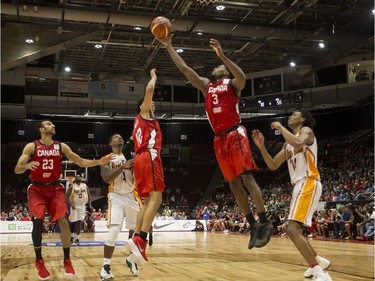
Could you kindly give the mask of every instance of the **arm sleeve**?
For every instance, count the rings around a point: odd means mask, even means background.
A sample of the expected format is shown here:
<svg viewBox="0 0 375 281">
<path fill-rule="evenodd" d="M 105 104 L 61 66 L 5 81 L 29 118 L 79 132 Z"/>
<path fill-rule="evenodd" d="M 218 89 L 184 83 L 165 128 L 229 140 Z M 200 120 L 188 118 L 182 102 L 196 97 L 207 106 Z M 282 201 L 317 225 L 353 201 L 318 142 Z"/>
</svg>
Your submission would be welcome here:
<svg viewBox="0 0 375 281">
<path fill-rule="evenodd" d="M 124 155 L 127 160 L 131 159 L 133 158 L 131 152 L 135 151 L 134 150 L 134 142 L 133 140 L 129 138 L 124 147 Z"/>
</svg>

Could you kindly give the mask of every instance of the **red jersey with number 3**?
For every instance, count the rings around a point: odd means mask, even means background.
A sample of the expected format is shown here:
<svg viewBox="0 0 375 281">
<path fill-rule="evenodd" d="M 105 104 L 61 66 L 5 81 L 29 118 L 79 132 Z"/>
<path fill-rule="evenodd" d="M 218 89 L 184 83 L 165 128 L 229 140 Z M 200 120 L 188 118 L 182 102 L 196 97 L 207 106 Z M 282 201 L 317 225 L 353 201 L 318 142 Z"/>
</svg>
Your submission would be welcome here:
<svg viewBox="0 0 375 281">
<path fill-rule="evenodd" d="M 209 83 L 206 88 L 205 105 L 205 109 L 210 123 L 213 130 L 215 134 L 219 134 L 230 128 L 235 126 L 240 123 L 240 117 L 238 108 L 238 104 L 240 99 L 234 92 L 231 87 L 231 79 L 223 79 L 216 84 L 212 83 Z"/>
<path fill-rule="evenodd" d="M 152 153 L 153 157 L 160 156 L 161 145 L 162 141 L 162 136 L 159 124 L 156 119 L 152 120 L 147 120 L 143 118 L 139 115 L 137 115 L 134 121 L 134 127 L 132 135 L 134 142 L 134 150 L 137 155 L 144 151 L 148 150 Z"/>
<path fill-rule="evenodd" d="M 34 154 L 31 161 L 39 162 L 39 166 L 35 170 L 30 172 L 30 176 L 32 181 L 46 183 L 57 181 L 60 179 L 62 172 L 61 161 L 62 155 L 61 146 L 58 141 L 54 141 L 52 145 L 48 146 L 44 145 L 38 140 L 34 141 L 35 147 Z"/>
</svg>

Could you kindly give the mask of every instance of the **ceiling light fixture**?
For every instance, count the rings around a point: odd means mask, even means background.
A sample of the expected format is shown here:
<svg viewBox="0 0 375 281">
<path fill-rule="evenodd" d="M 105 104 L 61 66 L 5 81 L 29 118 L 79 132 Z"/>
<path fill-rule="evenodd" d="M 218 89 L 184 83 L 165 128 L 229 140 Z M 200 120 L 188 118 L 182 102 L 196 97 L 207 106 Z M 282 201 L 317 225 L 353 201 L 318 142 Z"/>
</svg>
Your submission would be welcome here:
<svg viewBox="0 0 375 281">
<path fill-rule="evenodd" d="M 326 45 L 322 42 L 320 42 L 319 45 L 320 48 L 324 48 L 325 46 Z"/>
<path fill-rule="evenodd" d="M 201 32 L 197 32 L 197 36 L 198 35 L 200 36 L 204 34 Z"/>
<path fill-rule="evenodd" d="M 65 72 L 70 72 L 71 70 L 71 68 L 69 67 L 65 67 Z"/>
<path fill-rule="evenodd" d="M 216 10 L 221 11 L 225 9 L 225 6 L 224 5 L 220 5 L 216 7 Z"/>
<path fill-rule="evenodd" d="M 96 43 L 95 48 L 100 49 L 102 48 L 102 45 L 101 44 L 97 44 Z"/>
<path fill-rule="evenodd" d="M 296 65 L 294 61 L 291 61 L 290 64 L 291 67 L 295 67 Z"/>
<path fill-rule="evenodd" d="M 372 13 L 375 14 L 375 9 L 374 10 L 373 8 Z"/>
<path fill-rule="evenodd" d="M 34 42 L 34 40 L 29 38 L 24 41 L 29 44 L 35 43 Z"/>
<path fill-rule="evenodd" d="M 136 26 L 135 25 L 134 30 L 140 31 L 142 28 L 138 26 Z"/>
<path fill-rule="evenodd" d="M 185 51 L 184 50 L 180 48 L 176 50 L 177 53 L 181 53 Z"/>
</svg>

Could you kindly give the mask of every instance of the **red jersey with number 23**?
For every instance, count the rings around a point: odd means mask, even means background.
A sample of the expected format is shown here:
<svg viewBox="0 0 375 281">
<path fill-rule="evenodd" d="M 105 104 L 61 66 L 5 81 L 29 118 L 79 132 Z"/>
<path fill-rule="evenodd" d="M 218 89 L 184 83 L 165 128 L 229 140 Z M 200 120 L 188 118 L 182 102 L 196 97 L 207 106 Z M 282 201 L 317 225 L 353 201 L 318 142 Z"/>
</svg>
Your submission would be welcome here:
<svg viewBox="0 0 375 281">
<path fill-rule="evenodd" d="M 152 120 L 147 120 L 143 118 L 139 115 L 137 115 L 134 121 L 134 127 L 132 135 L 134 142 L 134 150 L 137 155 L 146 150 L 149 150 L 153 156 L 160 156 L 161 145 L 162 141 L 162 136 L 159 124 L 156 119 Z"/>
<path fill-rule="evenodd" d="M 38 140 L 34 141 L 35 147 L 34 154 L 31 161 L 39 162 L 39 166 L 35 170 L 30 172 L 30 176 L 32 181 L 46 183 L 57 181 L 60 179 L 62 171 L 61 162 L 62 155 L 61 146 L 58 141 L 54 141 L 52 145 L 48 146 L 42 143 Z"/>
<path fill-rule="evenodd" d="M 240 99 L 234 92 L 231 87 L 231 79 L 223 79 L 216 84 L 210 83 L 207 85 L 205 99 L 205 110 L 212 128 L 215 134 L 219 134 L 230 128 L 235 126 L 240 123 L 240 117 L 238 108 L 238 104 Z"/>
</svg>

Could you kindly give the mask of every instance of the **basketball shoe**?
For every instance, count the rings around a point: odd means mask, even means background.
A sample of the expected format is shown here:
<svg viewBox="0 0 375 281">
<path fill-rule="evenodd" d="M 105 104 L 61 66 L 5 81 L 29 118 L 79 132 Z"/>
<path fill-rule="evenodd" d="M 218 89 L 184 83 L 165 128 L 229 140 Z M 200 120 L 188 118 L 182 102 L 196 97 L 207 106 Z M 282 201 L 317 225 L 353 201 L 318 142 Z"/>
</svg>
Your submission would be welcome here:
<svg viewBox="0 0 375 281">
<path fill-rule="evenodd" d="M 133 253 L 131 253 L 127 258 L 125 261 L 130 271 L 133 275 L 139 276 L 139 271 L 137 263 L 136 262 L 135 263 L 136 259 Z"/>
<path fill-rule="evenodd" d="M 39 260 L 35 262 L 35 268 L 37 272 L 39 280 L 48 280 L 50 278 L 50 274 L 46 268 L 45 267 L 43 259 L 39 259 Z"/>
<path fill-rule="evenodd" d="M 109 264 L 105 264 L 105 266 L 104 264 L 101 270 L 100 277 L 100 278 L 102 281 L 106 281 L 113 280 L 114 278 L 113 273 L 112 275 L 111 269 Z"/>
<path fill-rule="evenodd" d="M 65 275 L 75 275 L 75 271 L 72 266 L 71 260 L 68 258 L 64 260 L 64 265 Z"/>
<path fill-rule="evenodd" d="M 330 261 L 317 255 L 316 258 L 317 262 L 318 262 L 320 267 L 324 270 L 328 269 L 330 266 Z M 304 273 L 304 277 L 307 278 L 312 278 L 313 276 L 312 269 L 310 266 Z"/>
<path fill-rule="evenodd" d="M 255 245 L 256 240 L 257 236 L 258 229 L 259 225 L 260 224 L 256 222 L 254 223 L 250 226 L 250 231 L 251 231 L 250 235 L 250 239 L 248 245 L 248 249 L 252 249 Z"/>
<path fill-rule="evenodd" d="M 272 223 L 268 222 L 266 223 L 259 223 L 259 225 L 257 231 L 255 245 L 256 248 L 260 248 L 264 246 L 269 242 L 271 237 L 274 232 L 274 229 Z"/>
<path fill-rule="evenodd" d="M 320 266 L 316 266 L 312 268 L 313 279 L 311 280 L 318 281 L 333 281 L 328 273 L 329 272 L 324 272 Z"/>
<path fill-rule="evenodd" d="M 148 240 L 145 241 L 144 242 L 140 236 L 136 236 L 132 238 L 128 240 L 129 241 L 125 244 L 128 250 L 134 254 L 140 262 L 138 262 L 142 264 L 147 262 L 148 260 L 146 254 L 146 248 Z"/>
</svg>

